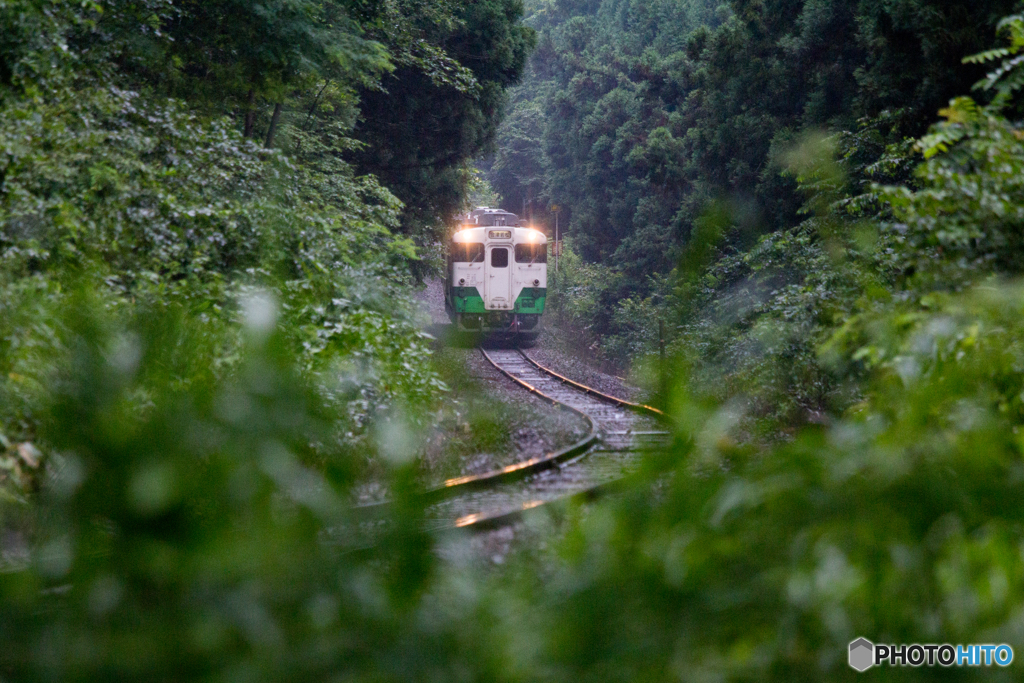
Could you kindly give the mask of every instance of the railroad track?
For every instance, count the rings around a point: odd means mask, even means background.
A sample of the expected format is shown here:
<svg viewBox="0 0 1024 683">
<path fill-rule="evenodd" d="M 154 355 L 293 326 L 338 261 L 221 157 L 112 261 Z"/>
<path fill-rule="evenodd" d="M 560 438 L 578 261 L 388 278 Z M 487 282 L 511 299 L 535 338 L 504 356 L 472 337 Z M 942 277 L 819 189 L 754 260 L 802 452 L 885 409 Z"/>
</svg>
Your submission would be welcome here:
<svg viewBox="0 0 1024 683">
<path fill-rule="evenodd" d="M 589 432 L 582 440 L 562 450 L 487 473 L 451 479 L 442 486 L 425 493 L 427 526 L 434 530 L 458 528 L 489 529 L 514 523 L 525 513 L 548 504 L 575 498 L 591 498 L 610 488 L 637 469 L 643 452 L 665 441 L 669 435 L 664 429 L 665 415 L 656 409 L 608 395 L 563 376 L 541 365 L 520 350 L 488 350 L 480 347 L 483 357 L 501 373 L 524 389 L 558 409 L 574 412 L 588 424 Z M 378 516 L 389 504 L 383 503 L 359 508 L 372 517 Z"/>
<path fill-rule="evenodd" d="M 505 376 L 558 409 L 569 410 L 581 416 L 590 426 L 588 436 L 568 448 L 487 474 L 450 480 L 440 489 L 431 492 L 436 501 L 429 509 L 429 518 L 436 527 L 491 528 L 514 522 L 525 512 L 553 502 L 575 497 L 593 497 L 637 469 L 642 452 L 668 438 L 661 421 L 665 416 L 658 410 L 608 395 L 563 376 L 541 365 L 520 350 L 490 350 L 480 347 L 484 358 Z"/>
</svg>

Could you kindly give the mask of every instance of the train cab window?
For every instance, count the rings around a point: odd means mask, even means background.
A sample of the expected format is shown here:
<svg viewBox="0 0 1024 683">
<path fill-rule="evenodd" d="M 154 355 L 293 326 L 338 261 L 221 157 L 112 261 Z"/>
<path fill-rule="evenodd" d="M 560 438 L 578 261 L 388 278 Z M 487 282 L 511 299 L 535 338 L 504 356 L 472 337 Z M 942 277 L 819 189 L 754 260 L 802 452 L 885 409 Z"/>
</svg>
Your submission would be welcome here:
<svg viewBox="0 0 1024 683">
<path fill-rule="evenodd" d="M 454 243 L 451 247 L 451 258 L 453 262 L 466 263 L 482 263 L 484 260 L 484 245 L 480 243 Z"/>
<path fill-rule="evenodd" d="M 516 262 L 520 264 L 542 264 L 547 263 L 547 244 L 520 244 L 515 246 L 515 254 Z"/>
<path fill-rule="evenodd" d="M 509 254 L 508 249 L 502 248 L 494 248 L 491 252 L 491 267 L 496 268 L 507 268 L 509 264 Z"/>
</svg>

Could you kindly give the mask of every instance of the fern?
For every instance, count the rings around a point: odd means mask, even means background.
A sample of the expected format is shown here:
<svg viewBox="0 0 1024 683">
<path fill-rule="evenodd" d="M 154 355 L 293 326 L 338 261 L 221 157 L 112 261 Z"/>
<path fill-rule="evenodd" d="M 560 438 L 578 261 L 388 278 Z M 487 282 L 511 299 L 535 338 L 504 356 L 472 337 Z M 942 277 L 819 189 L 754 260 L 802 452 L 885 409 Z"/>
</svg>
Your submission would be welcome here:
<svg viewBox="0 0 1024 683">
<path fill-rule="evenodd" d="M 960 97 L 953 100 L 948 108 L 939 111 L 939 115 L 948 120 L 932 128 L 932 132 L 920 140 L 917 145 L 917 149 L 923 153 L 926 159 L 930 159 L 939 154 L 948 152 L 950 148 L 960 141 L 966 136 L 969 129 L 974 127 L 986 118 L 986 113 L 971 97 Z"/>
<path fill-rule="evenodd" d="M 997 25 L 997 31 L 1001 31 L 1005 29 L 1009 29 L 1010 37 L 1013 45 L 1018 49 L 1024 47 L 1024 14 L 1018 14 L 1016 15 L 1010 15 L 1002 19 Z"/>
<path fill-rule="evenodd" d="M 998 32 L 1007 34 L 1011 46 L 986 51 L 963 58 L 963 64 L 984 64 L 1001 61 L 1000 66 L 975 85 L 973 89 L 988 91 L 995 90 L 1002 95 L 1007 96 L 1024 88 L 1024 53 L 1024 18 L 1024 13 L 1004 18 L 998 25 Z M 993 106 L 1005 107 L 1006 97 L 998 98 Z"/>
<path fill-rule="evenodd" d="M 989 62 L 1004 58 L 1015 53 L 1009 48 L 997 48 L 963 58 L 963 64 L 980 64 Z"/>
</svg>

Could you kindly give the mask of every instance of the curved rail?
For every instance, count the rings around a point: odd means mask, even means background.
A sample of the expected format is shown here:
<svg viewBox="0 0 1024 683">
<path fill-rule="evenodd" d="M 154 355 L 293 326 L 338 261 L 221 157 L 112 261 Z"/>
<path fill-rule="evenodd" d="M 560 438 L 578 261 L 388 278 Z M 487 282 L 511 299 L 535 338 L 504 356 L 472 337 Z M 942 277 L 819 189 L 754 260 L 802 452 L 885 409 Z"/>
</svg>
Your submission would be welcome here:
<svg viewBox="0 0 1024 683">
<path fill-rule="evenodd" d="M 547 395 L 528 383 L 516 377 L 501 367 L 487 352 L 484 348 L 480 347 L 481 354 L 492 366 L 506 377 L 538 397 L 554 406 L 577 414 L 589 424 L 589 433 L 581 440 L 565 448 L 546 455 L 515 463 L 500 469 L 485 473 L 454 478 L 446 480 L 442 486 L 424 491 L 423 496 L 429 502 L 435 502 L 458 494 L 465 490 L 477 489 L 517 480 L 554 467 L 590 449 L 600 438 L 598 426 L 590 416 Z M 354 510 L 358 515 L 369 516 L 379 514 L 390 507 L 391 501 L 356 506 Z"/>
<path fill-rule="evenodd" d="M 496 363 L 482 346 L 480 351 L 488 362 L 506 377 L 545 401 L 558 408 L 570 411 L 585 419 L 590 426 L 590 432 L 584 439 L 566 448 L 544 456 L 517 463 L 495 471 L 479 475 L 471 475 L 447 480 L 443 487 L 430 491 L 427 495 L 447 494 L 460 487 L 480 487 L 515 480 L 551 468 L 564 461 L 587 450 L 600 439 L 598 427 L 592 417 L 545 394 L 528 383 L 516 377 Z"/>
<path fill-rule="evenodd" d="M 635 403 L 609 395 L 570 379 L 542 365 L 520 349 L 518 353 L 533 366 L 552 377 L 583 392 L 615 405 L 631 410 L 638 413 L 651 415 L 662 421 L 668 421 L 668 417 L 663 411 L 647 405 Z"/>
<path fill-rule="evenodd" d="M 554 500 L 531 500 L 511 509 L 488 511 L 470 514 L 456 520 L 455 527 L 462 529 L 470 528 L 483 531 L 502 527 L 517 521 L 529 511 L 556 503 L 591 501 L 622 484 L 623 480 L 619 479 L 594 485 Z M 542 365 L 518 348 L 517 353 L 534 368 L 558 381 L 599 401 L 668 423 L 672 422 L 664 412 L 650 406 L 631 402 L 602 392 L 568 378 Z M 522 387 L 555 405 L 567 408 L 586 417 L 594 424 L 593 417 L 548 396 L 524 380 L 517 377 L 500 365 L 481 346 L 481 351 L 486 359 L 501 373 Z M 552 462 L 552 466 L 562 466 Z"/>
<path fill-rule="evenodd" d="M 487 488 L 523 479 L 546 470 L 563 466 L 577 456 L 582 456 L 593 448 L 601 438 L 599 426 L 592 416 L 550 396 L 502 367 L 484 348 L 479 347 L 483 357 L 500 373 L 521 387 L 555 407 L 575 413 L 584 419 L 590 426 L 590 431 L 583 439 L 561 450 L 486 473 L 449 479 L 442 486 L 425 491 L 422 495 L 428 503 L 436 503 L 470 490 Z M 667 422 L 668 418 L 662 411 L 646 405 L 635 403 L 609 395 L 570 379 L 538 363 L 521 350 L 516 349 L 520 356 L 536 369 L 560 382 L 603 402 Z M 557 501 L 536 501 L 524 503 L 521 508 L 480 512 L 463 516 L 455 521 L 454 528 L 492 529 L 511 523 L 528 511 Z M 568 495 L 558 500 L 590 500 L 618 482 L 607 482 Z M 358 515 L 377 516 L 392 506 L 389 501 L 353 508 Z"/>
</svg>

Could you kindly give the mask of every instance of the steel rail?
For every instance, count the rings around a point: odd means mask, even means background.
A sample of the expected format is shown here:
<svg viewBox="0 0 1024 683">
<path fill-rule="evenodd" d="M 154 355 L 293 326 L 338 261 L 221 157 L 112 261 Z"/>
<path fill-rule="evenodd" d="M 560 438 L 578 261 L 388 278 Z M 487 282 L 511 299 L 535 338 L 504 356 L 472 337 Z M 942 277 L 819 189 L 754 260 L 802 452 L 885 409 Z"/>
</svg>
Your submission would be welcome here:
<svg viewBox="0 0 1024 683">
<path fill-rule="evenodd" d="M 455 522 L 455 528 L 485 531 L 502 527 L 517 522 L 529 511 L 555 504 L 591 501 L 610 491 L 617 489 L 622 483 L 622 479 L 594 485 L 554 500 L 537 500 L 525 503 L 521 507 L 497 511 L 476 513 L 464 516 Z M 543 373 L 575 389 L 604 402 L 641 414 L 651 416 L 665 423 L 672 423 L 669 417 L 662 411 L 647 405 L 635 403 L 610 395 L 568 378 L 538 363 L 521 349 L 515 350 L 532 366 Z M 594 423 L 591 417 L 552 398 L 547 396 L 525 381 L 513 375 L 493 360 L 482 346 L 481 351 L 486 359 L 505 376 L 531 392 L 542 397 L 553 404 L 565 407 L 585 416 Z"/>
<path fill-rule="evenodd" d="M 628 409 L 638 413 L 651 415 L 662 421 L 669 421 L 668 416 L 662 411 L 653 407 L 624 400 L 604 393 L 568 378 L 540 364 L 519 348 L 518 350 L 524 359 L 536 368 L 561 382 L 614 405 Z"/>
<path fill-rule="evenodd" d="M 556 408 L 567 410 L 581 416 L 590 426 L 590 432 L 585 438 L 565 448 L 547 455 L 516 463 L 491 472 L 449 479 L 442 486 L 425 491 L 422 495 L 428 504 L 454 497 L 465 491 L 486 488 L 523 479 L 546 470 L 562 466 L 577 456 L 584 457 L 601 439 L 599 426 L 593 417 L 548 395 L 502 367 L 484 348 L 480 347 L 483 358 L 505 377 Z M 612 481 L 595 485 L 553 500 L 526 502 L 521 508 L 487 511 L 466 515 L 456 520 L 452 529 L 490 530 L 513 523 L 529 511 L 543 506 L 570 501 L 589 501 L 616 487 L 621 481 Z M 661 411 L 653 407 L 632 402 L 612 396 L 570 379 L 540 364 L 521 350 L 516 351 L 533 367 L 560 382 L 603 402 L 666 422 L 670 419 Z M 354 507 L 353 511 L 360 515 L 377 516 L 391 507 L 392 502 L 386 502 Z"/>
<path fill-rule="evenodd" d="M 484 348 L 480 347 L 481 353 L 489 363 L 506 377 L 541 399 L 560 409 L 568 410 L 583 418 L 590 426 L 590 431 L 586 437 L 578 442 L 563 449 L 550 454 L 511 465 L 495 471 L 479 475 L 472 475 L 447 480 L 444 486 L 433 490 L 432 494 L 448 493 L 461 487 L 470 488 L 477 488 L 516 480 L 553 467 L 566 460 L 587 450 L 601 439 L 598 426 L 591 416 L 548 395 L 504 369 L 490 356 Z"/>
<path fill-rule="evenodd" d="M 520 521 L 525 514 L 540 507 L 548 507 L 573 502 L 577 503 L 594 501 L 604 494 L 616 489 L 624 483 L 621 479 L 595 485 L 553 500 L 538 500 L 524 504 L 520 508 L 467 515 L 457 520 L 452 530 L 467 529 L 474 531 L 487 531 L 497 529 Z"/>
<path fill-rule="evenodd" d="M 480 347 L 481 353 L 488 362 L 504 376 L 555 407 L 572 412 L 583 418 L 590 427 L 589 432 L 583 439 L 567 447 L 546 455 L 515 463 L 500 469 L 476 475 L 469 475 L 446 480 L 442 486 L 427 490 L 421 495 L 429 502 L 436 502 L 459 494 L 463 491 L 478 489 L 518 480 L 554 467 L 590 449 L 600 440 L 599 428 L 593 418 L 582 411 L 567 405 L 551 397 L 502 368 L 487 352 L 484 348 Z M 353 511 L 360 516 L 372 516 L 380 514 L 391 506 L 390 500 L 384 502 L 354 506 Z"/>
</svg>

